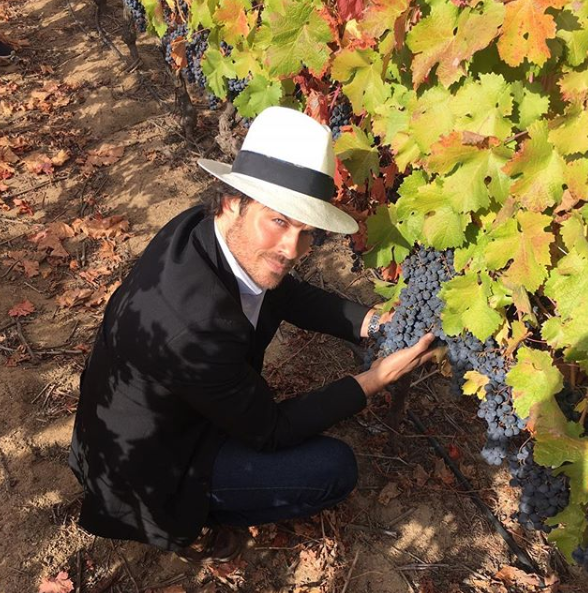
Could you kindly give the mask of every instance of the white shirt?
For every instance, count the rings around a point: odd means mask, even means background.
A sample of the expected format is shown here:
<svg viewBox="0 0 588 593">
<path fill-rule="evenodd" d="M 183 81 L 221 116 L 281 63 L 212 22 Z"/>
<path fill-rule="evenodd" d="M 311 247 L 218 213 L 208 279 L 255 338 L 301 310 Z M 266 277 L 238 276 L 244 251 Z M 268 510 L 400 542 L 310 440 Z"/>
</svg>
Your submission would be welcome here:
<svg viewBox="0 0 588 593">
<path fill-rule="evenodd" d="M 258 286 L 245 271 L 236 260 L 225 241 L 218 227 L 216 219 L 214 221 L 214 227 L 216 238 L 227 261 L 237 281 L 240 294 L 240 298 L 243 312 L 249 320 L 255 329 L 256 328 L 260 311 L 266 291 Z"/>
</svg>

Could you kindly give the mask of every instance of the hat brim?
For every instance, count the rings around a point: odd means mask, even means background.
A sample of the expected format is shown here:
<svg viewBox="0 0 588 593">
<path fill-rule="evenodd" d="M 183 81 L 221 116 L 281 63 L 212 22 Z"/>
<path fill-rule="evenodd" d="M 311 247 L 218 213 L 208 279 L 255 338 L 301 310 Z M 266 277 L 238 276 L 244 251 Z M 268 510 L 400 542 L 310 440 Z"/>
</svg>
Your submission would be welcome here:
<svg viewBox="0 0 588 593">
<path fill-rule="evenodd" d="M 307 224 L 316 228 L 338 233 L 353 234 L 359 230 L 357 222 L 350 216 L 335 206 L 326 201 L 271 183 L 256 178 L 231 171 L 232 167 L 228 164 L 208 159 L 198 159 L 198 165 L 216 178 L 266 206 L 302 223 Z"/>
</svg>

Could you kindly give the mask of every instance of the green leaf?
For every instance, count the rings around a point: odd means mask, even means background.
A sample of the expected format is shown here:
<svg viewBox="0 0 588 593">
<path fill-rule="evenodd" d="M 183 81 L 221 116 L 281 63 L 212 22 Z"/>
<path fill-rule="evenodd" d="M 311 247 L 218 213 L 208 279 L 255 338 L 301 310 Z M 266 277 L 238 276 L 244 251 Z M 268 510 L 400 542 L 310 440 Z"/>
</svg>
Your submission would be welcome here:
<svg viewBox="0 0 588 593">
<path fill-rule="evenodd" d="M 151 32 L 155 32 L 160 38 L 164 36 L 167 30 L 167 25 L 165 21 L 163 10 L 159 0 L 142 0 L 142 3 L 145 9 L 146 16 L 146 20 L 148 24 L 148 30 Z"/>
<path fill-rule="evenodd" d="M 280 82 L 276 81 L 268 81 L 264 76 L 256 75 L 248 84 L 244 91 L 241 92 L 233 102 L 240 114 L 246 117 L 254 117 L 266 108 L 275 105 L 279 105 L 283 94 L 283 88 Z"/>
<path fill-rule="evenodd" d="M 440 82 L 447 88 L 466 74 L 465 62 L 469 61 L 476 52 L 488 46 L 497 35 L 504 18 L 504 5 L 494 0 L 483 0 L 477 3 L 475 10 L 468 6 L 459 10 L 455 4 L 447 0 L 430 0 L 431 10 L 430 14 L 415 25 L 409 33 L 406 42 L 411 51 L 415 54 L 412 65 L 413 83 L 415 88 L 421 84 L 435 65 L 437 65 L 436 73 Z"/>
<path fill-rule="evenodd" d="M 436 86 L 427 90 L 418 98 L 414 95 L 410 95 L 406 109 L 409 114 L 410 122 L 407 130 L 399 131 L 393 139 L 388 139 L 396 156 L 395 161 L 400 171 L 404 171 L 409 164 L 416 163 L 420 157 L 429 154 L 432 146 L 441 136 L 449 134 L 453 130 L 455 121 L 451 108 L 451 93 L 442 87 Z"/>
<path fill-rule="evenodd" d="M 519 116 L 518 117 L 517 127 L 522 130 L 526 129 L 535 121 L 539 119 L 549 111 L 549 97 L 541 94 L 542 90 L 541 86 L 537 83 L 532 84 L 527 82 L 516 81 L 511 84 L 511 88 L 515 101 L 518 105 Z"/>
<path fill-rule="evenodd" d="M 493 334 L 501 325 L 503 318 L 498 312 L 489 306 L 488 301 L 492 294 L 492 281 L 487 273 L 468 273 L 455 277 L 444 284 L 440 292 L 441 297 L 445 303 L 445 307 L 442 313 L 443 330 L 449 335 L 458 335 L 465 329 L 469 330 L 479 339 L 483 341 Z"/>
<path fill-rule="evenodd" d="M 207 76 L 207 85 L 218 98 L 225 99 L 228 91 L 226 79 L 231 79 L 235 77 L 236 73 L 231 60 L 227 57 L 222 55 L 220 51 L 210 46 L 205 53 L 201 62 L 202 71 Z"/>
<path fill-rule="evenodd" d="M 386 302 L 382 309 L 384 311 L 392 310 L 398 302 L 400 298 L 400 292 L 407 286 L 404 280 L 401 276 L 396 283 L 389 283 L 376 278 L 372 280 L 374 284 L 374 291 L 379 295 L 386 299 Z"/>
<path fill-rule="evenodd" d="M 558 312 L 564 321 L 571 317 L 572 312 L 578 307 L 584 307 L 584 311 L 588 311 L 588 259 L 574 248 L 564 257 L 558 263 L 557 267 L 552 271 L 545 285 L 544 294 L 556 302 Z"/>
<path fill-rule="evenodd" d="M 517 363 L 507 374 L 506 383 L 513 388 L 513 397 L 514 409 L 520 418 L 531 418 L 533 422 L 542 414 L 557 413 L 564 417 L 554 397 L 563 388 L 563 377 L 557 368 L 553 365 L 553 361 L 549 353 L 528 348 L 523 346 L 517 351 Z"/>
<path fill-rule="evenodd" d="M 550 124 L 551 129 L 548 135 L 549 140 L 558 150 L 562 155 L 570 155 L 576 153 L 584 153 L 588 151 L 588 112 L 582 107 L 578 105 L 573 105 L 568 109 L 564 115 L 553 119 Z"/>
<path fill-rule="evenodd" d="M 557 28 L 557 37 L 563 40 L 566 45 L 566 62 L 572 66 L 578 66 L 584 62 L 588 56 L 588 4 L 585 2 L 572 2 L 561 12 L 556 16 Z"/>
<path fill-rule="evenodd" d="M 588 247 L 587 230 L 585 222 L 579 212 L 572 212 L 571 216 L 561 224 L 560 234 L 568 251 L 575 250 L 583 257 L 588 259 Z"/>
<path fill-rule="evenodd" d="M 512 151 L 497 141 L 488 142 L 483 138 L 475 143 L 470 142 L 467 135 L 459 132 L 454 132 L 432 146 L 430 158 L 425 161 L 426 169 L 445 175 L 443 182 L 443 192 L 452 208 L 458 212 L 476 212 L 489 206 L 491 192 L 499 202 L 505 201 L 511 180 L 500 170 L 512 155 Z"/>
<path fill-rule="evenodd" d="M 218 5 L 219 0 L 193 0 L 190 6 L 189 19 L 189 25 L 191 30 L 194 31 L 198 30 L 200 25 L 204 28 L 208 29 L 214 26 L 213 15 Z M 155 1 L 159 3 L 159 0 Z"/>
<path fill-rule="evenodd" d="M 560 79 L 558 83 L 561 90 L 562 97 L 567 101 L 577 103 L 583 102 L 588 96 L 588 68 L 586 65 L 582 70 L 578 71 L 568 70 L 564 69 L 565 74 Z"/>
<path fill-rule="evenodd" d="M 550 247 L 554 240 L 554 235 L 548 229 L 551 224 L 551 217 L 531 212 L 519 211 L 514 219 L 508 220 L 494 229 L 488 234 L 489 242 L 485 253 L 486 261 L 490 270 L 498 270 L 504 268 L 508 262 L 513 261 L 503 276 L 504 280 L 511 285 L 521 285 L 531 292 L 537 290 L 548 276 L 547 266 L 551 263 Z"/>
<path fill-rule="evenodd" d="M 350 99 L 354 112 L 360 114 L 365 110 L 369 113 L 374 114 L 377 107 L 383 104 L 390 96 L 391 87 L 382 81 L 382 73 L 383 65 L 381 57 L 378 53 L 370 49 L 353 49 L 344 49 L 334 60 L 331 71 L 333 79 L 343 83 L 343 92 Z"/>
<path fill-rule="evenodd" d="M 298 73 L 304 65 L 313 73 L 320 74 L 326 65 L 331 52 L 327 44 L 334 39 L 329 25 L 317 11 L 310 0 L 288 0 L 284 4 L 285 14 L 273 13 L 268 15 L 268 20 L 272 36 L 272 42 L 267 51 L 267 57 L 271 75 L 278 76 L 286 76 Z"/>
<path fill-rule="evenodd" d="M 337 140 L 334 147 L 335 153 L 343 162 L 345 166 L 349 171 L 355 183 L 361 184 L 372 177 L 370 176 L 379 174 L 379 159 L 377 147 L 374 144 L 372 137 L 356 126 L 352 126 L 352 130 L 341 135 Z"/>
<path fill-rule="evenodd" d="M 528 128 L 530 139 L 525 141 L 521 148 L 503 168 L 504 172 L 511 177 L 516 178 L 511 188 L 511 192 L 529 210 L 540 212 L 560 202 L 563 191 L 565 161 L 548 140 L 548 130 L 546 121 L 537 121 Z"/>
<path fill-rule="evenodd" d="M 374 215 L 370 216 L 367 221 L 368 234 L 367 243 L 371 250 L 364 255 L 364 261 L 368 267 L 385 267 L 393 261 L 400 263 L 410 254 L 415 240 L 403 225 L 399 225 L 396 212 L 396 207 L 393 203 L 387 206 L 380 206 Z"/>
<path fill-rule="evenodd" d="M 470 221 L 469 215 L 459 213 L 448 206 L 438 208 L 425 216 L 422 228 L 422 232 L 427 244 L 438 250 L 444 250 L 449 248 L 458 247 L 462 245 L 465 239 L 465 229 Z"/>
<path fill-rule="evenodd" d="M 583 544 L 584 533 L 588 530 L 588 524 L 584 510 L 582 506 L 578 504 L 572 504 L 567 506 L 564 510 L 557 515 L 544 521 L 547 525 L 554 526 L 560 525 L 561 527 L 555 529 L 550 532 L 548 536 L 548 541 L 555 543 L 571 565 L 574 562 L 572 558 L 572 552 L 581 544 Z"/>
<path fill-rule="evenodd" d="M 512 133 L 512 122 L 509 117 L 512 113 L 513 103 L 513 98 L 510 84 L 505 81 L 502 75 L 496 74 L 481 74 L 478 82 L 469 78 L 457 92 L 451 106 L 456 119 L 455 129 L 467 131 L 484 136 L 494 136 L 503 140 Z"/>
</svg>

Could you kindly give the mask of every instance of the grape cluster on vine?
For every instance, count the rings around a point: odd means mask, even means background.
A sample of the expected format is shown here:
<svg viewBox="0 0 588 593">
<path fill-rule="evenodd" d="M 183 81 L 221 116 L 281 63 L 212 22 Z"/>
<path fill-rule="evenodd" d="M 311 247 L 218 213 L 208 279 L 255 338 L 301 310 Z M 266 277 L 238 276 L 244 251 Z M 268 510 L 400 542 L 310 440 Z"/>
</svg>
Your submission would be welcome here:
<svg viewBox="0 0 588 593">
<path fill-rule="evenodd" d="M 329 127 L 331 128 L 333 140 L 336 140 L 342 133 L 341 129 L 343 126 L 350 125 L 353 112 L 350 104 L 346 102 L 342 102 L 335 105 L 331 113 L 329 120 Z"/>
<path fill-rule="evenodd" d="M 137 31 L 142 33 L 147 30 L 147 24 L 145 12 L 145 9 L 141 1 L 142 0 L 124 0 L 124 6 L 129 15 L 132 20 Z"/>
</svg>

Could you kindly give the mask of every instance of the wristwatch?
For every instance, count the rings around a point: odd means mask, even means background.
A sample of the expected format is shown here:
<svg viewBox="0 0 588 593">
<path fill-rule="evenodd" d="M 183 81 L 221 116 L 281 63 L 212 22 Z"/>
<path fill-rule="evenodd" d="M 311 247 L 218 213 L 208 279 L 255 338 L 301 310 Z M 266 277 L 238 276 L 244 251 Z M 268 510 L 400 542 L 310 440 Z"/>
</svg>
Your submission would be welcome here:
<svg viewBox="0 0 588 593">
<path fill-rule="evenodd" d="M 373 338 L 377 337 L 378 333 L 379 333 L 380 323 L 381 314 L 379 312 L 375 311 L 372 315 L 368 324 L 367 333 L 368 333 L 368 337 Z"/>
</svg>

